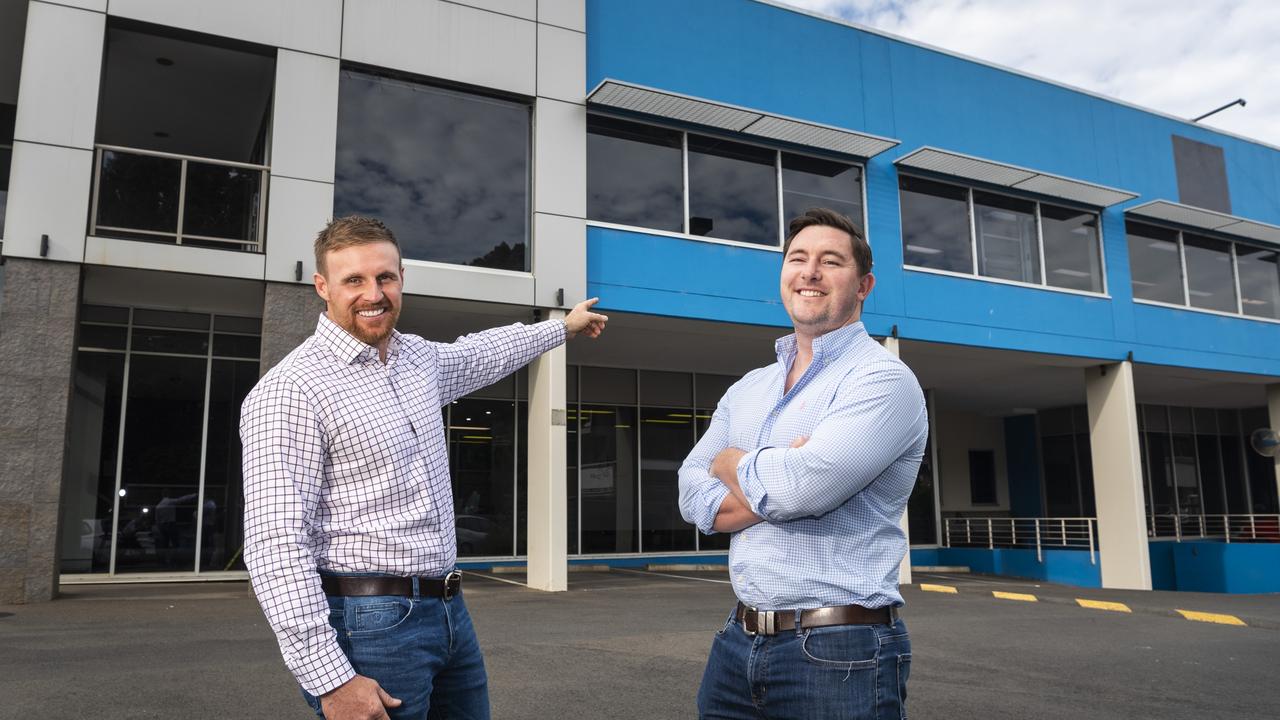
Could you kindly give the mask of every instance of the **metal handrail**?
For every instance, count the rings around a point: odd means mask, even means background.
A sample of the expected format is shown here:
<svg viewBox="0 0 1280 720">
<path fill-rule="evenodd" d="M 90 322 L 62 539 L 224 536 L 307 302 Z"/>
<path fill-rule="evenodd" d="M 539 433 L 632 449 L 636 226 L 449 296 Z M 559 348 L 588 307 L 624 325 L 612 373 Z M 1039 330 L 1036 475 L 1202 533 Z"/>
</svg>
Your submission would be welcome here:
<svg viewBox="0 0 1280 720">
<path fill-rule="evenodd" d="M 1091 563 L 1096 564 L 1098 550 L 1096 517 L 1045 518 L 981 517 L 977 518 L 946 518 L 944 525 L 944 541 L 946 547 L 985 547 L 992 550 L 998 547 L 1018 547 L 1035 548 L 1038 561 L 1043 562 L 1043 548 L 1088 549 Z"/>
<path fill-rule="evenodd" d="M 1280 542 L 1280 514 L 1198 514 L 1194 515 L 1161 514 L 1147 517 L 1148 536 L 1152 538 L 1172 538 L 1178 541 L 1188 538 L 1222 540 L 1226 542 Z"/>
<path fill-rule="evenodd" d="M 94 177 L 90 218 L 90 235 L 97 235 L 98 230 L 104 230 L 170 238 L 174 238 L 176 244 L 181 245 L 185 239 L 239 246 L 243 250 L 261 252 L 264 244 L 266 199 L 270 168 L 266 165 L 247 163 L 114 145 L 95 144 Z M 105 151 L 143 156 L 155 157 L 180 161 L 179 185 L 177 203 L 177 220 L 174 232 L 169 232 L 98 224 L 103 155 Z M 184 233 L 188 162 L 256 171 L 260 173 L 260 181 L 254 214 L 254 238 L 228 238 Z"/>
</svg>

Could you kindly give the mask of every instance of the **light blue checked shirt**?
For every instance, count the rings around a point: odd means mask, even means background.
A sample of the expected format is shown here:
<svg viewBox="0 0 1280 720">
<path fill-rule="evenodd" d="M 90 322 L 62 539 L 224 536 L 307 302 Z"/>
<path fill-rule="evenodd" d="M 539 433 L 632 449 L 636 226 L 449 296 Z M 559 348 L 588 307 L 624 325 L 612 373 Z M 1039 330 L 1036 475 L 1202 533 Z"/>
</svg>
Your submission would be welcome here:
<svg viewBox="0 0 1280 720">
<path fill-rule="evenodd" d="M 718 452 L 732 446 L 748 451 L 736 467 L 740 485 L 754 512 L 766 520 L 733 535 L 729 561 L 733 587 L 740 602 L 764 610 L 795 609 L 851 604 L 873 608 L 903 604 L 898 588 L 898 566 L 907 549 L 907 540 L 899 525 L 921 462 L 929 428 L 923 392 L 910 369 L 868 335 L 861 321 L 817 337 L 813 343 L 813 361 L 789 392 L 784 392 L 785 380 L 798 351 L 794 334 L 776 341 L 778 363 L 750 372 L 728 390 L 719 403 L 708 428 L 682 466 L 679 474 L 681 514 L 708 535 L 729 488 L 707 471 Z M 810 438 L 803 447 L 791 448 L 791 442 L 802 436 Z"/>
</svg>

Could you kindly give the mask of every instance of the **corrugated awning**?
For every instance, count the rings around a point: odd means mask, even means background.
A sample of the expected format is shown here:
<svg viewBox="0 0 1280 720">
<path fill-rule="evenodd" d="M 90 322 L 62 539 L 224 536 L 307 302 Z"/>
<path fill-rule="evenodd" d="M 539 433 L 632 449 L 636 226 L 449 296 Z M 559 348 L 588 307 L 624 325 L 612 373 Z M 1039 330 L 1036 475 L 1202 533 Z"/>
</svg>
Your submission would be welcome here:
<svg viewBox="0 0 1280 720">
<path fill-rule="evenodd" d="M 612 108 L 805 146 L 866 158 L 872 157 L 899 144 L 899 141 L 858 132 L 785 117 L 769 113 L 686 96 L 666 91 L 605 79 L 587 97 L 588 104 Z"/>
<path fill-rule="evenodd" d="M 1190 227 L 1238 236 L 1244 238 L 1280 244 L 1280 227 L 1227 214 L 1163 200 L 1156 200 L 1127 209 L 1126 214 L 1132 217 L 1166 221 Z"/>
<path fill-rule="evenodd" d="M 1037 194 L 1103 208 L 1138 197 L 1135 193 L 983 159 L 925 146 L 895 160 L 897 165 Z"/>
</svg>

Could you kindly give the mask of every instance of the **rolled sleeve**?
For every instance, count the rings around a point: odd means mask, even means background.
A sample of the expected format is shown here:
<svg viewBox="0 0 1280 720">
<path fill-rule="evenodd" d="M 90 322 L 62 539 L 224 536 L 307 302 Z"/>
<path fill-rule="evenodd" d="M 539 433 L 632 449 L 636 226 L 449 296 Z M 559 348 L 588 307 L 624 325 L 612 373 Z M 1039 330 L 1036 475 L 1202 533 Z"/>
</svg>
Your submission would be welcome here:
<svg viewBox="0 0 1280 720">
<path fill-rule="evenodd" d="M 720 507 L 730 492 L 727 486 L 709 473 L 710 464 L 719 452 L 729 447 L 729 392 L 720 401 L 706 431 L 682 464 L 678 474 L 679 484 L 679 505 L 682 517 L 688 522 L 693 524 L 704 534 L 715 534 L 713 526 Z"/>
</svg>

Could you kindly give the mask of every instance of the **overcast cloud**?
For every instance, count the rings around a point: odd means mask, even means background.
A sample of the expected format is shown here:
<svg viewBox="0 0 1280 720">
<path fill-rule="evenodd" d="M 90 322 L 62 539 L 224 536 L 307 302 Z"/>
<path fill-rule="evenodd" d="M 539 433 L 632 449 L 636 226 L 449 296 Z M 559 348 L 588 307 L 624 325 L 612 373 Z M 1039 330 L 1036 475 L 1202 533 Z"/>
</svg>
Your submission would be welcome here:
<svg viewBox="0 0 1280 720">
<path fill-rule="evenodd" d="M 1233 107 L 1203 121 L 1206 125 L 1280 146 L 1280 43 L 1275 36 L 1280 27 L 1280 4 L 1272 0 L 1114 0 L 1106 3 L 1055 0 L 786 0 L 788 4 L 825 14 L 1180 117 L 1193 118 L 1240 97 L 1247 99 L 1247 107 Z"/>
</svg>

